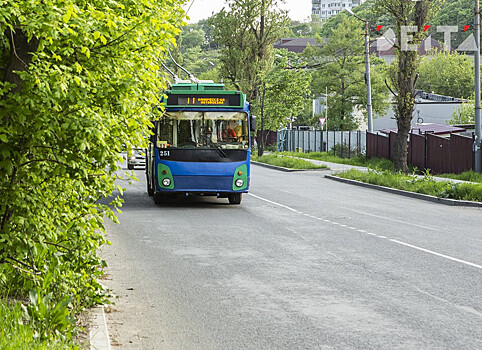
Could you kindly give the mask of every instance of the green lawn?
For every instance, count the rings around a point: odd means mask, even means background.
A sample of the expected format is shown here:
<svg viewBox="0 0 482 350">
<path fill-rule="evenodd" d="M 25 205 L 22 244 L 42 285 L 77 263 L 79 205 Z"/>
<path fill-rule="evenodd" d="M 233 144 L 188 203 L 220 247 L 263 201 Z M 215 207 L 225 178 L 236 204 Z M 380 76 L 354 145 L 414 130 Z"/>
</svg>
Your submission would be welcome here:
<svg viewBox="0 0 482 350">
<path fill-rule="evenodd" d="M 267 155 L 260 157 L 253 155 L 251 160 L 272 165 L 292 169 L 328 169 L 328 167 L 324 165 L 316 165 L 308 161 L 301 159 L 280 156 L 275 154 L 271 154 Z"/>
<path fill-rule="evenodd" d="M 310 159 L 349 165 L 369 167 L 376 169 L 387 170 L 393 170 L 393 163 L 389 160 L 381 158 L 372 158 L 368 159 L 364 156 L 358 156 L 350 158 L 342 158 L 335 156 L 330 153 L 324 152 L 312 152 L 308 153 L 294 152 L 281 152 L 276 154 L 294 157 Z"/>
<path fill-rule="evenodd" d="M 438 177 L 442 177 L 455 179 L 467 181 L 474 182 L 482 183 L 482 173 L 477 173 L 473 171 L 469 171 L 459 174 L 445 174 L 437 175 Z"/>
<path fill-rule="evenodd" d="M 383 158 L 372 158 L 368 159 L 364 156 L 360 156 L 349 158 L 341 158 L 326 152 L 314 152 L 310 153 L 292 152 L 281 152 L 276 154 L 302 158 L 318 160 L 335 163 L 344 164 L 367 167 L 372 169 L 385 170 L 394 170 L 393 162 Z M 482 183 L 482 173 L 476 173 L 473 171 L 468 171 L 460 174 L 438 174 L 435 176 L 453 179 Z M 411 172 L 416 172 L 415 168 L 409 166 Z"/>
<path fill-rule="evenodd" d="M 38 350 L 51 349 L 55 350 L 78 349 L 80 348 L 71 341 L 64 338 L 59 334 L 46 339 L 39 336 L 38 329 L 35 325 L 28 321 L 23 310 L 20 302 L 14 303 L 5 301 L 0 299 L 0 349 L 5 350 L 16 350 L 21 349 Z"/>
<path fill-rule="evenodd" d="M 352 169 L 348 171 L 335 174 L 340 177 L 392 188 L 425 194 L 435 196 L 441 198 L 448 198 L 452 199 L 482 202 L 482 184 L 456 183 L 445 181 L 435 181 L 432 176 L 419 177 L 411 175 L 406 175 L 389 171 L 379 171 L 371 170 L 364 172 Z"/>
</svg>

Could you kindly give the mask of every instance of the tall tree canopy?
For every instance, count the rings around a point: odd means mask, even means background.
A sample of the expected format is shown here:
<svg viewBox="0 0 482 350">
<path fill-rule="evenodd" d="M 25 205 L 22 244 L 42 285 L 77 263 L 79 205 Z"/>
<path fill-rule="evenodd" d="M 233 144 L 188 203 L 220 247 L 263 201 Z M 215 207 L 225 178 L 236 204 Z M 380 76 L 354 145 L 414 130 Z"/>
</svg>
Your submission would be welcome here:
<svg viewBox="0 0 482 350">
<path fill-rule="evenodd" d="M 286 50 L 275 50 L 274 61 L 272 68 L 261 74 L 261 80 L 260 95 L 257 101 L 253 105 L 259 116 L 263 117 L 263 129 L 268 130 L 276 130 L 285 126 L 305 110 L 307 105 L 311 105 L 311 99 L 309 99 L 311 93 L 310 89 L 311 75 L 307 70 L 293 67 L 292 64 L 296 64 L 300 59 L 297 54 Z"/>
<path fill-rule="evenodd" d="M 364 50 L 362 24 L 359 20 L 351 17 L 343 17 L 342 21 L 329 35 L 325 41 L 318 37 L 319 46 L 306 48 L 304 55 L 312 64 L 320 66 L 313 73 L 313 85 L 312 89 L 315 95 L 324 94 L 327 89 L 329 96 L 329 127 L 333 130 L 353 130 L 359 127 L 353 115 L 354 109 L 365 111 L 366 107 L 367 93 L 365 79 Z M 383 74 L 386 67 L 382 60 L 371 58 L 372 103 L 374 112 L 379 114 L 387 108 L 387 90 L 383 82 Z"/>
<path fill-rule="evenodd" d="M 452 53 L 443 51 L 445 52 L 435 52 L 431 55 L 423 57 L 420 64 L 419 74 L 419 78 L 417 82 L 416 88 L 429 92 L 432 91 L 435 93 L 450 96 L 468 98 L 473 95 L 474 85 L 474 69 L 473 60 L 467 56 L 456 52 Z"/>
<path fill-rule="evenodd" d="M 268 69 L 271 62 L 271 53 L 275 41 L 281 37 L 290 22 L 286 12 L 278 9 L 276 0 L 228 0 L 229 10 L 223 9 L 211 18 L 209 22 L 213 27 L 214 40 L 221 45 L 221 73 L 227 82 L 233 83 L 236 88 L 245 92 L 249 101 L 256 99 L 259 93 L 259 73 Z"/>
<path fill-rule="evenodd" d="M 408 134 L 411 128 L 411 123 L 415 102 L 415 86 L 419 64 L 419 58 L 417 52 L 417 48 L 425 36 L 425 26 L 433 15 L 440 2 L 429 0 L 422 0 L 414 2 L 403 0 L 379 0 L 377 3 L 377 8 L 379 12 L 389 14 L 393 21 L 394 30 L 398 40 L 395 44 L 396 62 L 396 68 L 391 77 L 391 84 L 395 91 L 395 97 L 396 105 L 394 108 L 398 131 L 393 150 L 394 164 L 395 170 L 408 172 L 407 159 L 407 142 Z"/>
<path fill-rule="evenodd" d="M 96 302 L 92 297 L 99 289 L 95 279 L 100 262 L 95 250 L 104 240 L 102 233 L 103 214 L 114 215 L 98 201 L 113 192 L 119 155 L 123 142 L 128 146 L 141 145 L 147 135 L 151 106 L 157 102 L 165 81 L 159 74 L 158 62 L 165 54 L 166 48 L 174 44 L 182 19 L 181 1 L 126 0 L 114 1 L 88 0 L 81 1 L 67 0 L 33 1 L 5 0 L 0 8 L 0 68 L 0 193 L 0 283 L 12 281 L 13 274 L 22 276 L 20 287 L 28 288 L 49 276 L 44 285 L 57 293 L 74 294 L 77 304 Z"/>
</svg>

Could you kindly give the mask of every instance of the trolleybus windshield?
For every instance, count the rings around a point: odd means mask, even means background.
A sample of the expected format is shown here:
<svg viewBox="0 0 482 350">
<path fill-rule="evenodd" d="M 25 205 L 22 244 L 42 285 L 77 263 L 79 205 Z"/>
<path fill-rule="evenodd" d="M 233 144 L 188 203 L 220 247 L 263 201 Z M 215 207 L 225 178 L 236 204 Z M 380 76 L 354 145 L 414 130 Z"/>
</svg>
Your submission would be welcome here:
<svg viewBox="0 0 482 350">
<path fill-rule="evenodd" d="M 217 111 L 213 112 L 185 111 L 167 111 L 161 119 L 157 132 L 158 148 L 178 147 L 181 148 L 213 148 L 236 149 L 247 149 L 249 145 L 249 138 L 248 117 L 246 112 L 225 112 Z"/>
</svg>

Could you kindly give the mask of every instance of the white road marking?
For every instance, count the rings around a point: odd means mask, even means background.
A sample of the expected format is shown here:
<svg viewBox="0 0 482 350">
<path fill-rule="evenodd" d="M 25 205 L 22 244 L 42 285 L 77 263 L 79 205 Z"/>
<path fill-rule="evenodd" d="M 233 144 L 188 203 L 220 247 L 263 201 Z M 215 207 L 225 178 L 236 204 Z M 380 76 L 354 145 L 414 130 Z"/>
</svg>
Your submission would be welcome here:
<svg viewBox="0 0 482 350">
<path fill-rule="evenodd" d="M 456 258 L 443 254 L 413 245 L 397 240 L 393 239 L 388 239 L 391 241 L 395 243 L 409 247 L 415 249 L 434 255 L 441 257 L 464 264 L 470 266 L 475 267 L 482 270 L 482 266 L 460 259 Z"/>
<path fill-rule="evenodd" d="M 388 239 L 391 242 L 408 247 L 430 254 L 463 264 L 480 269 L 482 269 L 482 266 L 477 264 L 443 254 L 407 243 L 394 239 Z M 317 219 L 321 219 L 325 222 L 330 223 L 334 225 L 338 225 L 342 227 L 346 227 L 350 229 L 355 229 L 346 225 L 335 222 L 325 219 L 318 218 L 301 212 L 288 206 L 266 199 L 250 193 L 248 195 L 252 196 L 258 199 L 278 206 L 286 209 L 293 212 L 297 213 Z M 386 236 L 377 235 L 377 234 L 369 232 L 362 230 L 357 231 L 365 233 L 368 235 L 375 236 L 382 239 L 387 239 Z M 376 217 L 385 218 L 381 216 L 371 215 Z"/>
<path fill-rule="evenodd" d="M 252 196 L 263 201 L 279 206 L 284 208 L 293 212 L 300 213 L 298 210 L 292 208 L 282 204 L 266 199 L 258 196 L 251 193 L 248 193 L 249 196 Z"/>
<path fill-rule="evenodd" d="M 343 208 L 360 214 L 361 214 L 365 216 L 369 216 L 378 218 L 394 222 L 419 228 L 431 230 L 439 232 L 441 230 L 439 229 L 428 226 L 421 225 L 408 222 L 404 222 L 404 221 L 391 218 L 384 216 L 374 214 L 350 208 L 345 207 Z"/>
</svg>

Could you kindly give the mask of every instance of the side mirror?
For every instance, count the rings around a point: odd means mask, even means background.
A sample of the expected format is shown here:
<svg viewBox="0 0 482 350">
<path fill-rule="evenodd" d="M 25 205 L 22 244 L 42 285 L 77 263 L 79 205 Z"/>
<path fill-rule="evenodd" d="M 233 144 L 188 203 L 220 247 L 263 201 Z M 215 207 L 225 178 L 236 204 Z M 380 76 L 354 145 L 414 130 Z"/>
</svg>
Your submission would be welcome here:
<svg viewBox="0 0 482 350">
<path fill-rule="evenodd" d="M 257 117 L 253 115 L 250 115 L 250 131 L 256 131 L 256 119 Z"/>
</svg>

